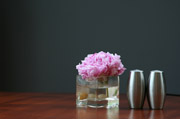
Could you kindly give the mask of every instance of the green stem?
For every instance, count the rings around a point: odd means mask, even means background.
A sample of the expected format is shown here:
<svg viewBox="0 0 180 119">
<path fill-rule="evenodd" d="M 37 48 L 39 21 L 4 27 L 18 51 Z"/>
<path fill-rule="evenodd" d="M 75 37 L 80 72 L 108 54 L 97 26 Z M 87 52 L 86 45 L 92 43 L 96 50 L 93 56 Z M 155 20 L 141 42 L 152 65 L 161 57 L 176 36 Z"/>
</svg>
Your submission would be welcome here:
<svg viewBox="0 0 180 119">
<path fill-rule="evenodd" d="M 106 87 L 106 92 L 108 98 L 109 96 L 108 87 L 107 89 Z"/>
</svg>

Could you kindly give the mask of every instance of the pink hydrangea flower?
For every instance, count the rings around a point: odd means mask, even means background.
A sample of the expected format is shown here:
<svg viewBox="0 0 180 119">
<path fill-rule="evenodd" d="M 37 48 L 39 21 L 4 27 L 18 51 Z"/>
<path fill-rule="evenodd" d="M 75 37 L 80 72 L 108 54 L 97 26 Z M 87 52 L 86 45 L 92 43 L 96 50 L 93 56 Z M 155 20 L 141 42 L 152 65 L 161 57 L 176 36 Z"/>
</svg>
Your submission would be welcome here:
<svg viewBox="0 0 180 119">
<path fill-rule="evenodd" d="M 125 70 L 124 66 L 121 61 L 120 56 L 116 54 L 114 55 L 109 53 L 109 52 L 106 53 L 102 51 L 101 52 L 93 54 L 89 54 L 82 62 L 82 63 L 77 65 L 76 68 L 78 71 L 79 75 L 81 75 L 83 79 L 91 78 L 95 77 L 106 76 L 114 76 L 121 75 Z"/>
</svg>

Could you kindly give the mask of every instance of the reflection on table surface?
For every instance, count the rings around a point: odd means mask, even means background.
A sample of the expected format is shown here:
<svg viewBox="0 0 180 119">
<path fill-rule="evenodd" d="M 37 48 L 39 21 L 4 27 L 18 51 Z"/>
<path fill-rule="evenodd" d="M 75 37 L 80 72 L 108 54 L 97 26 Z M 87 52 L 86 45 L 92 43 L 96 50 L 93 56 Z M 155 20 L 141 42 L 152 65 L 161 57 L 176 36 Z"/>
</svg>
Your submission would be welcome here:
<svg viewBox="0 0 180 119">
<path fill-rule="evenodd" d="M 147 110 L 131 110 L 129 111 L 129 115 L 128 119 L 164 119 L 164 115 L 163 110 L 149 110 L 145 109 Z"/>
<path fill-rule="evenodd" d="M 100 119 L 104 118 L 109 119 L 115 119 L 119 118 L 119 108 L 108 109 L 96 108 L 98 109 L 94 108 L 77 108 L 76 114 L 77 118 L 78 119 L 96 119 L 96 118 Z"/>
<path fill-rule="evenodd" d="M 112 109 L 106 109 L 96 108 L 98 109 L 92 108 L 76 108 L 76 118 L 79 119 L 163 119 L 165 118 L 164 111 L 162 110 L 153 110 L 145 109 L 141 110 L 125 109 L 114 108 Z"/>
</svg>

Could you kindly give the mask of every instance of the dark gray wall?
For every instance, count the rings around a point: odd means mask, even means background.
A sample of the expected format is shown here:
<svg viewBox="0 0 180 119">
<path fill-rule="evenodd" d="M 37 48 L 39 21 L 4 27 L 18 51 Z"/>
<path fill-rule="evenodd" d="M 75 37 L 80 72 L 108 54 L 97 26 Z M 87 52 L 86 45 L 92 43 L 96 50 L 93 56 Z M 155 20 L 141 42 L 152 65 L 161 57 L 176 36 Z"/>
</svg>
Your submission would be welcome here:
<svg viewBox="0 0 180 119">
<path fill-rule="evenodd" d="M 75 67 L 87 54 L 101 51 L 102 50 L 120 54 L 124 65 L 127 69 L 125 73 L 121 76 L 120 91 L 122 94 L 126 89 L 129 70 L 138 68 L 144 70 L 146 79 L 148 78 L 150 70 L 157 69 L 163 70 L 165 74 L 167 85 L 167 92 L 173 94 L 180 94 L 180 81 L 179 77 L 180 57 L 180 6 L 180 1 L 176 0 L 169 0 L 161 1 L 157 0 L 141 1 L 130 0 L 108 1 L 104 0 L 100 1 L 96 0 L 83 0 L 79 1 L 71 0 L 24 0 L 20 1 L 16 0 L 4 0 L 1 5 L 1 26 L 2 30 L 1 41 L 1 54 L 2 74 L 0 80 L 0 91 L 6 91 L 49 92 L 75 92 L 75 77 L 77 74 Z"/>
</svg>

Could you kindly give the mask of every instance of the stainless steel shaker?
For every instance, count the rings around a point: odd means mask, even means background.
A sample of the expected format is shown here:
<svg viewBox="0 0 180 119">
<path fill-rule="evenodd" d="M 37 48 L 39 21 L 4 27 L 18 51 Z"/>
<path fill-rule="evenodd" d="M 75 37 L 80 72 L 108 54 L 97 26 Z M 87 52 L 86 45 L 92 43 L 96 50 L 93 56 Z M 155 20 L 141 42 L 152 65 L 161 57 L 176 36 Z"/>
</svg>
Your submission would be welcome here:
<svg viewBox="0 0 180 119">
<path fill-rule="evenodd" d="M 163 71 L 158 70 L 154 70 L 150 72 L 150 74 L 148 84 L 147 90 L 148 90 L 147 92 L 148 96 L 147 94 L 149 106 L 151 109 L 163 109 L 164 104 L 165 100 L 166 92 L 166 87 L 165 80 L 163 75 Z"/>
<path fill-rule="evenodd" d="M 135 69 L 137 70 L 132 70 L 130 71 L 130 75 L 128 81 L 127 94 L 129 105 L 130 108 L 135 109 L 139 109 L 143 108 L 145 96 L 145 82 L 143 72 L 142 70 L 139 70 Z"/>
</svg>

